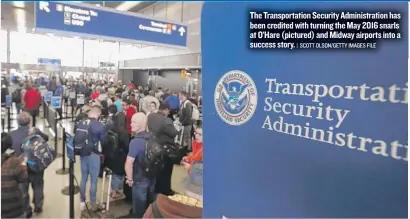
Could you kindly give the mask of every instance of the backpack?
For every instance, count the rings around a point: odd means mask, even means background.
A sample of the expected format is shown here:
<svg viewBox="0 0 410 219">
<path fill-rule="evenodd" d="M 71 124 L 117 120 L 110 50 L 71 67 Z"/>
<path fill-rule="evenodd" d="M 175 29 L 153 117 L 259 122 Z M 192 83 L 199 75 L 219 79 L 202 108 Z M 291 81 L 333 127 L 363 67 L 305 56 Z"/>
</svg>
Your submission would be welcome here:
<svg viewBox="0 0 410 219">
<path fill-rule="evenodd" d="M 78 122 L 75 127 L 75 134 L 73 139 L 74 149 L 75 155 L 86 156 L 90 156 L 93 151 L 95 145 L 92 138 L 91 133 L 91 125 L 93 121 L 92 120 L 87 118 Z"/>
<path fill-rule="evenodd" d="M 200 113 L 198 107 L 193 103 L 188 100 L 187 99 L 184 103 L 184 109 L 186 106 L 187 102 L 190 102 L 192 106 L 192 114 L 191 119 L 195 121 L 198 121 L 200 118 Z"/>
<path fill-rule="evenodd" d="M 30 135 L 23 140 L 21 148 L 22 148 L 23 154 L 27 161 L 27 167 L 33 172 L 38 173 L 43 171 L 54 161 L 56 157 L 56 153 L 40 135 L 34 134 Z"/>
<path fill-rule="evenodd" d="M 22 96 L 21 93 L 21 89 L 16 89 L 12 94 L 12 101 L 16 103 L 21 103 Z"/>
<path fill-rule="evenodd" d="M 163 146 L 159 144 L 157 140 L 156 139 L 155 135 L 152 135 L 148 138 L 143 138 L 147 141 L 145 149 L 145 153 L 144 157 L 143 162 L 138 164 L 142 166 L 142 168 L 144 176 L 151 179 L 157 176 L 164 166 L 164 157 L 165 151 Z M 135 160 L 138 162 L 138 159 Z"/>
<path fill-rule="evenodd" d="M 107 141 L 106 145 L 103 148 L 103 155 L 109 158 L 114 158 L 118 155 L 120 150 L 119 143 L 119 135 L 115 132 L 111 130 L 108 130 L 107 135 Z"/>
</svg>

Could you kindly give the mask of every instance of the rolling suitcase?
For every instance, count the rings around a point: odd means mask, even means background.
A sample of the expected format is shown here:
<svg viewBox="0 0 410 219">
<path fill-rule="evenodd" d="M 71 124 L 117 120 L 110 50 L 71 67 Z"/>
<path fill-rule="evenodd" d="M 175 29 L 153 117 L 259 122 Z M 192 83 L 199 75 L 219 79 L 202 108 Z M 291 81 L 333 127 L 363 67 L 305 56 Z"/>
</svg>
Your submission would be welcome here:
<svg viewBox="0 0 410 219">
<path fill-rule="evenodd" d="M 81 212 L 81 218 L 103 218 L 110 219 L 115 218 L 113 214 L 109 211 L 110 199 L 111 188 L 112 178 L 112 172 L 109 168 L 105 168 L 103 172 L 103 179 L 101 193 L 101 199 L 100 204 L 99 204 L 97 209 L 93 211 L 91 208 L 87 208 L 87 209 Z M 108 174 L 109 181 L 108 185 L 107 198 L 106 202 L 104 204 L 104 197 L 105 183 L 106 177 Z"/>
</svg>

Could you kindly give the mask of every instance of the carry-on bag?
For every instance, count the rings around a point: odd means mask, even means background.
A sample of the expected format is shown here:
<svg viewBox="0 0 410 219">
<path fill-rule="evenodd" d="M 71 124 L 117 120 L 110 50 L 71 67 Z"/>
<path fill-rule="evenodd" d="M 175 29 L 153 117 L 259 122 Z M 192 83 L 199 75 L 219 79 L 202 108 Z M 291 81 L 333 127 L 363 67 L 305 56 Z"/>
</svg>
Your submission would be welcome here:
<svg viewBox="0 0 410 219">
<path fill-rule="evenodd" d="M 112 172 L 109 168 L 105 168 L 103 172 L 103 178 L 100 198 L 101 198 L 99 205 L 98 203 L 98 208 L 93 210 L 87 207 L 87 209 L 81 212 L 81 218 L 98 218 L 111 219 L 115 218 L 113 214 L 109 211 L 110 201 L 111 186 L 112 180 Z M 107 177 L 108 174 L 108 184 L 107 199 L 105 203 L 104 204 L 104 199 L 105 181 Z"/>
</svg>

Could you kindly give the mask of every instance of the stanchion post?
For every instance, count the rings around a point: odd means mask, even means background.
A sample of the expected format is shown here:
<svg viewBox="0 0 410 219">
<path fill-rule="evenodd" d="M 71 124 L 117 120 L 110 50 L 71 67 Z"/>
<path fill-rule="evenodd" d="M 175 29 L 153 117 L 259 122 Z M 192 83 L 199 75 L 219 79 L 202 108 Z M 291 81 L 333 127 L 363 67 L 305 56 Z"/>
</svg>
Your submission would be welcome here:
<svg viewBox="0 0 410 219">
<path fill-rule="evenodd" d="M 62 168 L 58 170 L 56 170 L 56 174 L 61 175 L 65 175 L 69 173 L 69 171 L 70 170 L 66 169 L 66 141 L 67 137 L 66 134 L 65 129 L 66 128 L 62 127 L 63 134 L 62 141 L 63 141 L 62 148 Z"/>
<path fill-rule="evenodd" d="M 7 122 L 8 124 L 7 127 L 9 133 L 11 130 L 11 118 L 10 111 L 10 107 L 7 107 Z"/>
<path fill-rule="evenodd" d="M 73 162 L 70 158 L 69 165 L 69 206 L 69 217 L 70 219 L 74 219 L 75 218 L 74 213 L 74 196 L 75 192 L 74 185 L 74 160 Z"/>
</svg>

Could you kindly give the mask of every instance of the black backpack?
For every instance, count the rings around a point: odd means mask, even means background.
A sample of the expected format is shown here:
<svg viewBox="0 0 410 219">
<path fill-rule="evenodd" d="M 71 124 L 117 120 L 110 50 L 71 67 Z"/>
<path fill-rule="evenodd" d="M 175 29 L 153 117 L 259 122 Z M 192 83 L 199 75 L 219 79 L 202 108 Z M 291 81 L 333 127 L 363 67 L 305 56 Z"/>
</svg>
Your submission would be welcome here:
<svg viewBox="0 0 410 219">
<path fill-rule="evenodd" d="M 16 89 L 12 94 L 12 101 L 16 103 L 21 103 L 22 96 L 21 95 L 21 89 Z"/>
<path fill-rule="evenodd" d="M 75 126 L 75 134 L 73 140 L 74 147 L 74 151 L 76 155 L 85 156 L 89 156 L 93 152 L 95 144 L 93 141 L 91 133 L 91 125 L 93 121 L 88 118 L 78 122 Z"/>
<path fill-rule="evenodd" d="M 143 162 L 138 164 L 142 166 L 142 168 L 144 176 L 151 179 L 151 178 L 155 178 L 162 169 L 164 166 L 164 160 L 165 150 L 163 146 L 159 144 L 154 134 L 149 136 L 151 137 L 145 138 L 143 138 L 147 141 L 145 149 L 145 153 L 144 157 Z M 135 160 L 138 162 L 138 159 Z"/>
<path fill-rule="evenodd" d="M 40 135 L 32 134 L 34 135 L 30 135 L 23 140 L 21 148 L 22 148 L 23 154 L 27 161 L 27 166 L 31 171 L 36 173 L 44 171 L 56 158 L 56 153 Z"/>
<path fill-rule="evenodd" d="M 115 132 L 112 130 L 108 130 L 107 135 L 107 140 L 106 144 L 103 148 L 103 155 L 109 158 L 116 158 L 120 151 L 119 142 L 119 135 Z"/>
</svg>

